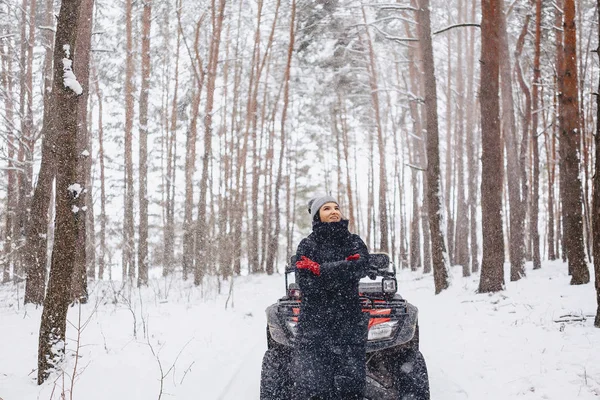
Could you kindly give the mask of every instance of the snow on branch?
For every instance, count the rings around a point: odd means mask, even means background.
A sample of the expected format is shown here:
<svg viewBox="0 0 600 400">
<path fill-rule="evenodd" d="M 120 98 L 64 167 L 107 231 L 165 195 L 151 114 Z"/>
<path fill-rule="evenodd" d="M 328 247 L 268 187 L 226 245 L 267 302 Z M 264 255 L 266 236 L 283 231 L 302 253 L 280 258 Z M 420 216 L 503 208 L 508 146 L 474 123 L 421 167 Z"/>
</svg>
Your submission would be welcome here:
<svg viewBox="0 0 600 400">
<path fill-rule="evenodd" d="M 70 45 L 66 44 L 62 46 L 65 53 L 65 58 L 62 59 L 63 65 L 63 80 L 65 87 L 69 88 L 78 95 L 80 95 L 83 93 L 83 89 L 80 83 L 78 82 L 76 77 L 72 70 L 72 60 L 70 60 Z"/>
<path fill-rule="evenodd" d="M 407 42 L 414 42 L 418 41 L 418 39 L 409 37 L 402 37 L 390 35 L 390 34 L 384 31 L 377 26 L 375 25 L 370 25 L 375 28 L 379 34 L 383 36 L 385 39 L 393 41 L 400 43 Z"/>
</svg>

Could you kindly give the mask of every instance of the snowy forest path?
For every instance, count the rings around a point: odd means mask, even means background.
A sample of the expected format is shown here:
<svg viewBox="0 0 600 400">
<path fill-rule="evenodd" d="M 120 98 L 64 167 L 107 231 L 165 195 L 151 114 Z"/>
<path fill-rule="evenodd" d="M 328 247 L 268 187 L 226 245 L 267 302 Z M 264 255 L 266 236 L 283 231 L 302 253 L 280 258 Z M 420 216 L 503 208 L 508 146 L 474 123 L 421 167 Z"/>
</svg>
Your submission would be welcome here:
<svg viewBox="0 0 600 400">
<path fill-rule="evenodd" d="M 229 380 L 217 400 L 249 399 L 258 399 L 260 387 L 260 369 L 255 367 L 261 365 L 263 355 L 266 349 L 266 339 L 262 338 L 257 340 L 253 340 L 253 342 L 231 375 Z"/>
</svg>

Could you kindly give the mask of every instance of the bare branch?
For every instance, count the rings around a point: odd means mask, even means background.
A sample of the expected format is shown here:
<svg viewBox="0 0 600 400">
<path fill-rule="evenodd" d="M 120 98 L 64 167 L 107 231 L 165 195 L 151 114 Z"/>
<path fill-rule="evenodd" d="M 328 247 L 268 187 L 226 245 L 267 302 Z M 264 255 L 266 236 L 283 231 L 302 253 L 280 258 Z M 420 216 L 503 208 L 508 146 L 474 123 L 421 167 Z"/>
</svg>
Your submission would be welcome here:
<svg viewBox="0 0 600 400">
<path fill-rule="evenodd" d="M 364 4 L 365 7 L 375 7 L 379 9 L 379 10 L 394 11 L 418 11 L 418 8 L 408 5 L 389 3 L 391 4 Z"/>
<path fill-rule="evenodd" d="M 458 24 L 452 25 L 437 31 L 433 32 L 432 35 L 435 35 L 440 34 L 455 28 L 464 27 L 475 27 L 480 28 L 480 24 L 474 23 L 461 23 L 463 24 Z"/>
</svg>

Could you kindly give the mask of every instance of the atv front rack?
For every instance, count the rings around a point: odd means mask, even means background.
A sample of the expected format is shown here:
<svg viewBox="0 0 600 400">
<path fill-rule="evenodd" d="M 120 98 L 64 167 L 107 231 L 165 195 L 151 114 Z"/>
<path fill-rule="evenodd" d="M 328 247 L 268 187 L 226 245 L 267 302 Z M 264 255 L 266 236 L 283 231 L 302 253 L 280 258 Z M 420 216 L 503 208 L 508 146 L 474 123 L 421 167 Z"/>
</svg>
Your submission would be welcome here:
<svg viewBox="0 0 600 400">
<path fill-rule="evenodd" d="M 368 346 L 371 350 L 375 350 L 381 347 L 385 347 L 387 343 L 394 340 L 398 332 L 402 331 L 405 324 L 409 319 L 409 312 L 406 300 L 398 297 L 394 298 L 377 298 L 362 296 L 360 299 L 363 312 L 370 315 L 368 326 L 369 332 Z M 289 340 L 293 343 L 296 333 L 296 326 L 302 305 L 301 301 L 297 299 L 284 299 L 280 300 L 277 306 L 277 314 L 280 320 L 280 326 L 285 326 L 288 333 Z"/>
</svg>

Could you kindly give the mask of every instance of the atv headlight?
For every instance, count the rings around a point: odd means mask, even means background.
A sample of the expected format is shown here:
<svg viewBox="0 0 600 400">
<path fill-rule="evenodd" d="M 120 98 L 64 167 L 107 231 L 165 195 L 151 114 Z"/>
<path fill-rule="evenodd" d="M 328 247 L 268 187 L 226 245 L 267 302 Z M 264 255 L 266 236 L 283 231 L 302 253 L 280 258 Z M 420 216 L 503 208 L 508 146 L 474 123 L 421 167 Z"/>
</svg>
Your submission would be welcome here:
<svg viewBox="0 0 600 400">
<path fill-rule="evenodd" d="M 288 320 L 286 323 L 287 326 L 289 331 L 291 332 L 293 336 L 296 336 L 297 332 L 297 323 L 296 321 Z"/>
<path fill-rule="evenodd" d="M 368 340 L 374 340 L 389 339 L 393 335 L 398 324 L 398 321 L 388 321 L 371 326 L 368 332 Z"/>
<path fill-rule="evenodd" d="M 383 293 L 390 294 L 395 294 L 397 290 L 397 284 L 396 279 L 392 278 L 385 278 L 381 280 L 382 284 L 382 289 Z"/>
</svg>

